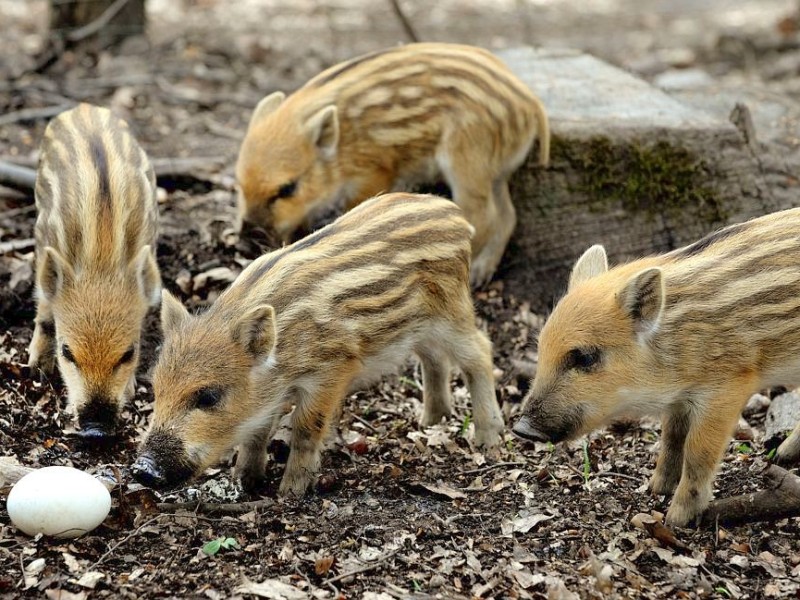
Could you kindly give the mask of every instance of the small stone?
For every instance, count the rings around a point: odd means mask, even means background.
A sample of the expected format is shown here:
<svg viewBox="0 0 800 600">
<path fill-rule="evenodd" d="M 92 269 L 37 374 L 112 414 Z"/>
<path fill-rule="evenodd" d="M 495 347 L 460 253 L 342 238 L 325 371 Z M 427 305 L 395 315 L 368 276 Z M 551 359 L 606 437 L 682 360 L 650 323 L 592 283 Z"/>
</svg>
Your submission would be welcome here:
<svg viewBox="0 0 800 600">
<path fill-rule="evenodd" d="M 751 441 L 755 439 L 755 431 L 743 417 L 740 417 L 734 436 L 735 439 L 741 441 Z"/>
<path fill-rule="evenodd" d="M 743 410 L 743 415 L 747 417 L 747 416 L 767 410 L 771 402 L 770 398 L 762 394 L 758 393 L 751 396 Z"/>
</svg>

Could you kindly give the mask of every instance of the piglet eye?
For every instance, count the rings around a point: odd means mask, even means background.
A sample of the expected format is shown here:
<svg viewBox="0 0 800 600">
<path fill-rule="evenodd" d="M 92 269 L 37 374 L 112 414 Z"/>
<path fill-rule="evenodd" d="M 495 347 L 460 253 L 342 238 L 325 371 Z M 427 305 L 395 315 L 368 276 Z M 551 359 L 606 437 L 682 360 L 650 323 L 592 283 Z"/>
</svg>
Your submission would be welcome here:
<svg viewBox="0 0 800 600">
<path fill-rule="evenodd" d="M 132 347 L 127 350 L 118 361 L 117 366 L 121 366 L 122 365 L 130 362 L 134 358 L 135 352 L 135 347 Z"/>
<path fill-rule="evenodd" d="M 193 394 L 194 407 L 205 410 L 214 408 L 219 404 L 222 398 L 222 391 L 218 388 L 206 387 L 198 390 Z"/>
<path fill-rule="evenodd" d="M 297 181 L 292 181 L 281 186 L 278 190 L 275 196 L 276 199 L 281 199 L 290 197 L 294 195 L 296 191 L 297 187 Z"/>
<path fill-rule="evenodd" d="M 62 344 L 61 349 L 61 353 L 64 358 L 68 361 L 74 364 L 76 362 L 75 358 L 67 344 Z"/>
<path fill-rule="evenodd" d="M 574 348 L 567 354 L 566 363 L 567 368 L 583 371 L 591 371 L 600 361 L 601 354 L 599 349 L 595 348 Z"/>
</svg>

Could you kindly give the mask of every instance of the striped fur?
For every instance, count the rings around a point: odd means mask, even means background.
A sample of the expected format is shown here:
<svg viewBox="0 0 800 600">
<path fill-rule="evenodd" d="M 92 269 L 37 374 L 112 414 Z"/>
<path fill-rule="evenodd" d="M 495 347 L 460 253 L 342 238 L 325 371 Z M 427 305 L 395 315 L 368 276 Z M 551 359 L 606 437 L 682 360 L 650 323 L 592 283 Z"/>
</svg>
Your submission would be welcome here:
<svg viewBox="0 0 800 600">
<path fill-rule="evenodd" d="M 373 195 L 443 178 L 451 187 L 454 199 L 477 232 L 472 241 L 472 279 L 479 284 L 489 280 L 498 264 L 517 220 L 507 187 L 507 178 L 523 162 L 537 136 L 539 140 L 539 162 L 548 165 L 550 137 L 547 116 L 541 102 L 492 54 L 476 47 L 438 43 L 424 43 L 385 49 L 346 62 L 324 71 L 286 99 L 279 92 L 265 98 L 256 108 L 240 152 L 237 166 L 242 222 L 262 227 L 285 243 L 332 212 L 347 210 Z"/>
<path fill-rule="evenodd" d="M 472 397 L 477 443 L 488 445 L 497 443 L 504 423 L 494 396 L 490 341 L 477 329 L 468 282 L 471 228 L 453 203 L 436 197 L 410 194 L 392 194 L 374 198 L 297 243 L 266 255 L 249 265 L 206 313 L 193 317 L 173 298 L 165 293 L 161 313 L 166 342 L 154 371 L 155 412 L 140 460 L 158 465 L 165 485 L 176 485 L 217 462 L 227 449 L 240 445 L 237 472 L 248 490 L 257 487 L 264 474 L 267 442 L 278 417 L 295 404 L 290 455 L 280 492 L 303 494 L 317 469 L 323 436 L 347 393 L 398 367 L 412 352 L 419 357 L 424 374 L 424 425 L 434 424 L 450 413 L 449 377 L 452 365 L 464 372 Z"/>
<path fill-rule="evenodd" d="M 687 247 L 662 255 L 638 260 L 608 270 L 603 247 L 593 246 L 576 264 L 566 296 L 559 303 L 539 335 L 539 365 L 522 419 L 513 428 L 520 435 L 537 439 L 565 439 L 590 431 L 625 413 L 662 414 L 662 444 L 650 489 L 659 494 L 675 493 L 667 517 L 674 524 L 683 525 L 700 516 L 711 499 L 713 478 L 744 404 L 752 393 L 767 387 L 800 382 L 800 241 L 800 209 L 791 209 L 723 229 Z M 800 428 L 779 448 L 778 457 L 788 461 L 800 458 Z"/>
<path fill-rule="evenodd" d="M 153 171 L 146 156 L 124 123 L 106 109 L 83 104 L 52 119 L 43 138 L 35 191 L 38 214 L 35 228 L 38 307 L 35 330 L 29 351 L 31 365 L 51 373 L 56 361 L 69 391 L 70 409 L 77 413 L 81 425 L 94 435 L 110 432 L 124 402 L 133 393 L 141 325 L 147 311 L 160 297 L 160 280 L 154 254 L 158 215 Z"/>
</svg>

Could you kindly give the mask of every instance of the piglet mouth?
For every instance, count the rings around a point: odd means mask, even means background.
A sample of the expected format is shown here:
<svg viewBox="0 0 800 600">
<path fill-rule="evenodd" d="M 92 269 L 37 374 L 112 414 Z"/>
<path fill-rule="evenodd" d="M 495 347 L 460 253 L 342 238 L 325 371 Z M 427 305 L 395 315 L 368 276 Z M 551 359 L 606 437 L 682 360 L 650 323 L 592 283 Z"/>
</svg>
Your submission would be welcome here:
<svg viewBox="0 0 800 600">
<path fill-rule="evenodd" d="M 543 442 L 553 441 L 550 436 L 546 434 L 536 427 L 533 424 L 528 416 L 524 415 L 518 420 L 512 428 L 512 433 L 519 437 L 530 441 Z"/>
</svg>

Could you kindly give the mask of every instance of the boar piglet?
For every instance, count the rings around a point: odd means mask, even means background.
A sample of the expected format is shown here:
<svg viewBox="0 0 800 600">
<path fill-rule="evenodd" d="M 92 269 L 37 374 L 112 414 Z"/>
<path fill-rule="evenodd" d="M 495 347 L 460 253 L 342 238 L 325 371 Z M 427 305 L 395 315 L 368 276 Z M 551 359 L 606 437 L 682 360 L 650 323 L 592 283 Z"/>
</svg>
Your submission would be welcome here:
<svg viewBox="0 0 800 600">
<path fill-rule="evenodd" d="M 507 185 L 508 177 L 525 159 L 538 135 L 538 162 L 548 165 L 550 137 L 547 115 L 541 102 L 497 57 L 478 47 L 441 43 L 425 43 L 387 48 L 336 65 L 316 76 L 288 98 L 276 91 L 258 103 L 241 147 L 236 168 L 243 232 L 260 228 L 288 242 L 298 233 L 312 229 L 333 210 L 340 213 L 381 192 L 409 190 L 416 185 L 444 180 L 451 187 L 453 198 L 477 232 L 472 239 L 472 280 L 479 285 L 491 279 L 517 222 Z"/>
<path fill-rule="evenodd" d="M 266 445 L 280 416 L 294 404 L 289 457 L 279 492 L 304 494 L 318 468 L 323 438 L 347 393 L 400 366 L 411 352 L 421 361 L 424 387 L 422 424 L 431 425 L 450 413 L 450 367 L 460 368 L 471 394 L 478 444 L 496 445 L 504 424 L 494 394 L 490 341 L 476 326 L 469 286 L 470 238 L 472 229 L 454 203 L 434 197 L 411 194 L 392 194 L 374 198 L 300 241 L 264 256 L 251 263 L 205 313 L 193 317 L 165 291 L 162 305 L 163 347 L 153 374 L 155 401 L 151 425 L 133 469 L 140 482 L 157 487 L 174 487 L 218 462 L 229 449 L 239 445 L 236 472 L 246 490 L 258 489 L 265 475 Z"/>
<path fill-rule="evenodd" d="M 637 260 L 608 270 L 605 249 L 594 245 L 576 262 L 565 294 L 542 329 L 539 340 L 539 365 L 521 417 L 512 430 L 528 439 L 557 441 L 577 437 L 625 414 L 648 413 L 662 415 L 661 449 L 649 487 L 656 494 L 674 494 L 666 517 L 670 523 L 683 526 L 701 516 L 711 499 L 714 474 L 728 445 L 744 404 L 754 392 L 771 386 L 800 382 L 800 269 L 796 263 L 800 248 L 800 209 L 791 209 L 725 228 L 693 244 L 663 255 Z M 795 461 L 800 455 L 800 432 L 796 431 L 778 450 L 778 459 Z"/>
<path fill-rule="evenodd" d="M 29 365 L 51 374 L 57 364 L 68 391 L 69 409 L 77 415 L 81 433 L 87 438 L 98 439 L 113 433 L 123 405 L 134 392 L 142 326 L 148 309 L 160 301 L 160 278 L 155 256 L 158 213 L 154 173 L 146 156 L 125 123 L 106 109 L 83 104 L 52 119 L 44 134 L 34 194 L 38 213 L 35 227 L 37 315 L 34 334 L 29 349 Z"/>
</svg>

